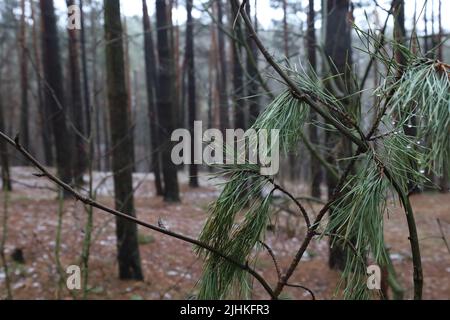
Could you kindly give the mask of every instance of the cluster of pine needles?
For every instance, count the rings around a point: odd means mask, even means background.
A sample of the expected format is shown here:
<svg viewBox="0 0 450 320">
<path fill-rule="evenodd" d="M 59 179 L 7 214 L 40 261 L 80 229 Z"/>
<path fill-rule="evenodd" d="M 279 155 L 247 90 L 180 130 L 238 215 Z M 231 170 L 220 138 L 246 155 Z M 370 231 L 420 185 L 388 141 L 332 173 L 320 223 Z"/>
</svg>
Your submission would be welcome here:
<svg viewBox="0 0 450 320">
<path fill-rule="evenodd" d="M 411 185 L 421 185 L 426 181 L 425 172 L 433 171 L 440 175 L 450 166 L 450 83 L 448 66 L 436 61 L 415 58 L 410 60 L 401 78 L 392 77 L 374 92 L 382 91 L 387 99 L 387 111 L 381 119 L 385 133 L 373 140 L 370 150 L 360 157 L 353 173 L 347 179 L 340 196 L 332 205 L 333 219 L 329 219 L 323 229 L 323 235 L 332 235 L 335 242 L 347 248 L 347 263 L 342 275 L 343 296 L 349 299 L 369 299 L 375 294 L 367 288 L 367 261 L 372 260 L 381 267 L 389 262 L 384 239 L 384 221 L 387 210 L 387 201 L 392 193 L 393 180 L 407 194 Z M 244 265 L 253 261 L 257 255 L 258 243 L 264 240 L 265 232 L 271 217 L 271 204 L 274 187 L 271 178 L 260 175 L 258 165 L 225 165 L 214 175 L 227 177 L 220 195 L 211 206 L 210 215 L 199 239 L 212 246 Z M 280 130 L 280 145 L 282 152 L 287 153 L 298 146 L 299 139 L 309 118 L 309 105 L 296 97 L 288 90 L 279 95 L 261 114 L 252 127 L 255 131 L 276 129 Z M 203 275 L 199 283 L 198 299 L 220 299 L 239 296 L 247 298 L 252 286 L 247 274 L 235 264 L 225 260 L 213 253 L 198 248 L 198 252 L 205 260 Z M 343 109 L 341 102 L 324 89 L 317 76 L 293 70 L 294 80 L 306 92 L 313 92 L 316 99 Z M 385 177 L 384 170 L 390 170 L 390 180 Z M 409 129 L 415 129 L 415 135 L 408 134 Z M 263 195 L 266 187 L 273 191 Z"/>
</svg>

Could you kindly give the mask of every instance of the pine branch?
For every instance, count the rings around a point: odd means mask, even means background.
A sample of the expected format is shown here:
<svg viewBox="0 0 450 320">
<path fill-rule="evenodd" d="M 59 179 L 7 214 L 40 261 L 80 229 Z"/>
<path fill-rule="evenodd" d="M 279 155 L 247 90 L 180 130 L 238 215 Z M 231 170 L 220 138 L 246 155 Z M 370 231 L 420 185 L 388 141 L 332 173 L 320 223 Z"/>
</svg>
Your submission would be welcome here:
<svg viewBox="0 0 450 320">
<path fill-rule="evenodd" d="M 356 157 L 370 150 L 369 142 L 386 111 L 387 105 L 383 110 L 381 114 L 375 121 L 371 130 L 366 137 L 355 123 L 354 128 L 360 137 L 356 136 L 345 126 L 326 112 L 322 110 L 321 105 L 316 102 L 315 98 L 301 90 L 274 60 L 265 47 L 254 30 L 250 20 L 245 11 L 241 9 L 240 13 L 250 33 L 257 46 L 267 61 L 281 77 L 289 88 L 294 97 L 305 102 L 319 114 L 333 125 L 340 132 L 358 146 L 358 150 L 342 176 L 337 188 L 329 201 L 321 210 L 312 226 L 309 230 L 301 246 L 287 271 L 275 289 L 274 294 L 278 297 L 281 292 L 296 268 L 314 235 L 315 230 L 325 214 L 330 208 L 332 204 L 342 192 L 340 189 L 345 182 L 350 172 L 356 161 Z M 422 293 L 423 279 L 421 265 L 420 252 L 413 212 L 408 197 L 397 182 L 390 173 L 389 169 L 384 166 L 384 172 L 398 194 L 405 209 L 410 237 L 409 236 L 413 258 L 414 272 L 414 283 L 415 299 L 421 299 Z M 336 107 L 324 104 L 330 111 L 334 111 Z M 401 50 L 407 50 L 406 48 L 398 47 Z M 232 0 L 237 3 L 237 0 Z M 248 0 L 243 0 L 244 3 Z"/>
<path fill-rule="evenodd" d="M 368 149 L 367 143 L 356 136 L 346 127 L 340 122 L 323 110 L 321 106 L 317 103 L 315 99 L 301 90 L 290 77 L 286 74 L 269 53 L 255 31 L 250 19 L 246 13 L 241 7 L 240 13 L 250 33 L 250 37 L 254 40 L 256 45 L 267 61 L 281 77 L 289 88 L 293 96 L 301 101 L 305 102 L 320 115 L 329 122 L 344 135 L 351 140 L 351 141 L 364 150 Z M 326 105 L 326 107 L 335 110 L 335 106 Z M 239 6 L 238 0 L 231 0 L 236 2 Z M 246 0 L 241 4 L 245 4 Z"/>
</svg>

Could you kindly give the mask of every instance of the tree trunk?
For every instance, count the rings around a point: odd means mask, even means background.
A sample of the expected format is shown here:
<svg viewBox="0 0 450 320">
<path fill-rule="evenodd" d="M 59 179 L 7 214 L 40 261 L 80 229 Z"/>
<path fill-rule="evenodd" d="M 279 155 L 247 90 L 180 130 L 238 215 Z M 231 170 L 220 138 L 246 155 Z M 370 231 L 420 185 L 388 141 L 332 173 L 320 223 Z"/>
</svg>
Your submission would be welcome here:
<svg viewBox="0 0 450 320">
<path fill-rule="evenodd" d="M 217 73 L 217 90 L 219 94 L 219 111 L 220 131 L 224 134 L 226 129 L 230 128 L 229 121 L 229 110 L 228 97 L 227 86 L 228 88 L 227 79 L 227 69 L 226 56 L 224 31 L 220 28 L 224 28 L 223 21 L 223 5 L 222 0 L 218 0 L 217 3 L 218 45 L 218 55 L 219 69 Z"/>
<path fill-rule="evenodd" d="M 60 56 L 56 16 L 55 16 L 53 0 L 40 0 L 42 35 L 42 50 L 45 82 L 45 100 L 49 110 L 49 118 L 52 119 L 52 126 L 56 151 L 56 162 L 58 174 L 65 183 L 71 183 L 72 178 L 71 163 L 72 158 L 70 144 L 71 138 L 66 123 L 65 109 L 63 105 L 64 100 L 63 80 Z"/>
<path fill-rule="evenodd" d="M 129 116 L 128 115 L 130 129 L 132 133 L 130 138 L 133 146 L 132 156 L 132 160 L 133 166 L 132 171 L 135 171 L 135 148 L 134 150 L 135 142 L 134 144 L 135 136 L 135 120 L 132 101 L 132 90 L 130 64 L 129 41 L 127 21 L 127 17 L 123 17 L 123 28 L 124 50 L 124 55 L 125 77 L 125 81 L 128 99 L 127 102 L 127 109 Z"/>
<path fill-rule="evenodd" d="M 444 57 L 443 56 L 443 50 L 444 46 L 442 42 L 443 36 L 442 17 L 442 0 L 439 0 L 438 9 L 438 31 L 437 42 L 439 45 L 438 50 L 438 54 L 437 56 L 438 60 L 443 61 Z"/>
<path fill-rule="evenodd" d="M 424 22 L 424 48 L 425 54 L 428 54 L 429 49 L 429 42 L 428 23 L 428 12 L 427 8 L 428 4 L 428 1 L 426 1 L 424 7 L 424 12 L 423 16 Z M 396 0 L 392 0 L 394 1 Z"/>
<path fill-rule="evenodd" d="M 259 106 L 258 89 L 259 87 L 257 79 L 258 75 L 258 70 L 257 49 L 254 41 L 248 37 L 246 37 L 247 45 L 249 46 L 251 54 L 247 53 L 247 59 L 246 66 L 249 79 L 247 87 L 247 94 L 248 98 L 247 100 L 249 109 L 249 113 L 248 126 L 252 125 L 259 115 L 260 110 Z M 250 4 L 248 1 L 245 8 L 248 16 L 251 17 L 251 9 Z M 255 9 L 255 17 L 254 22 L 256 26 L 256 7 Z"/>
<path fill-rule="evenodd" d="M 243 77 L 242 56 L 242 49 L 241 44 L 236 41 L 231 42 L 232 49 L 233 83 L 234 124 L 235 128 L 246 130 L 247 125 L 245 119 L 245 102 L 244 97 L 245 93 Z M 239 18 L 235 23 L 234 30 L 235 37 L 241 41 L 241 43 L 243 39 L 242 28 Z M 231 17 L 236 17 L 239 12 L 239 8 L 236 2 L 231 1 Z"/>
<path fill-rule="evenodd" d="M 442 2 L 443 1 L 439 0 L 438 15 L 438 41 L 439 45 L 438 52 L 438 57 L 437 55 L 438 60 L 443 61 L 444 59 L 443 52 L 444 46 L 442 42 L 443 37 L 442 16 Z M 449 168 L 445 167 L 444 166 L 443 175 L 440 179 L 440 188 L 441 192 L 445 193 L 449 192 L 450 189 L 449 184 Z"/>
<path fill-rule="evenodd" d="M 346 89 L 350 76 L 352 60 L 351 43 L 351 23 L 347 20 L 350 13 L 350 0 L 327 0 L 325 11 L 326 20 L 325 27 L 326 34 L 325 45 L 325 55 L 329 58 L 327 62 L 332 75 L 341 75 L 336 78 L 336 85 L 342 92 L 336 92 L 336 95 L 347 95 Z M 327 131 L 326 137 L 328 152 L 327 160 L 330 164 L 337 165 L 337 158 L 343 158 L 351 156 L 351 145 L 349 141 L 334 132 Z M 346 260 L 346 254 L 343 248 L 335 242 L 332 247 L 331 244 L 335 240 L 331 236 L 330 240 L 330 247 L 329 264 L 330 268 L 342 270 L 345 268 Z M 337 179 L 327 171 L 328 196 L 331 197 L 337 185 Z M 330 210 L 330 219 L 333 219 L 333 212 Z M 352 106 L 346 105 L 348 109 Z"/>
<path fill-rule="evenodd" d="M 191 135 L 191 164 L 189 168 L 190 181 L 189 182 L 190 186 L 195 188 L 199 186 L 198 179 L 198 165 L 194 163 L 194 122 L 196 120 L 196 94 L 195 63 L 194 48 L 193 21 L 192 14 L 193 0 L 186 0 L 187 19 L 186 28 L 186 66 L 187 70 L 188 92 L 188 111 L 189 115 L 188 118 Z"/>
<path fill-rule="evenodd" d="M 92 105 L 91 107 L 89 80 L 87 61 L 86 42 L 83 5 L 83 0 L 79 0 L 81 29 L 80 33 L 81 51 L 82 72 L 83 82 L 83 92 L 85 120 L 85 134 L 88 139 L 90 139 L 89 144 L 89 149 L 90 157 L 89 162 L 93 157 L 93 145 L 91 133 L 91 113 Z"/>
<path fill-rule="evenodd" d="M 131 141 L 131 131 L 129 125 L 129 114 L 127 110 L 128 97 L 125 82 L 124 52 L 123 50 L 121 17 L 119 0 L 105 0 L 104 4 L 106 64 L 107 88 L 110 119 L 112 150 L 112 160 L 114 177 L 115 205 L 116 209 L 135 217 L 135 212 L 133 200 L 132 171 L 133 160 L 132 156 L 133 148 Z M 120 279 L 130 279 L 143 280 L 141 267 L 136 224 L 117 217 L 116 222 L 119 274 Z"/>
<path fill-rule="evenodd" d="M 53 166 L 54 162 L 52 135 L 51 123 L 48 116 L 48 108 L 45 103 L 44 98 L 44 94 L 42 82 L 41 61 L 39 56 L 37 28 L 38 28 L 38 25 L 35 14 L 35 4 L 33 0 L 30 0 L 31 16 L 32 21 L 33 25 L 32 30 L 32 40 L 34 59 L 34 66 L 36 75 L 37 83 L 38 108 L 40 124 L 41 128 L 45 164 L 48 166 Z"/>
<path fill-rule="evenodd" d="M 12 191 L 12 185 L 10 176 L 10 172 L 9 159 L 7 147 L 6 143 L 3 139 L 0 142 L 0 162 L 1 168 L 2 186 L 2 190 Z M 2 100 L 1 91 L 1 86 L 0 88 L 0 131 L 5 133 L 5 121 L 4 117 Z M 0 82 L 1 85 L 1 79 Z"/>
<path fill-rule="evenodd" d="M 97 162 L 97 167 L 99 171 L 106 170 L 106 165 L 103 165 L 103 160 L 107 161 L 109 158 L 102 149 L 102 121 L 103 123 L 103 127 L 107 127 L 107 122 L 103 120 L 102 110 L 105 108 L 101 108 L 100 97 L 101 89 L 99 89 L 99 83 L 102 76 L 97 72 L 92 72 L 93 102 L 91 115 L 95 120 L 91 122 L 94 126 L 95 146 L 95 154 Z M 92 7 L 89 17 L 90 19 L 90 30 L 92 44 L 90 54 L 92 61 L 92 69 L 97 71 L 98 65 L 98 50 L 97 45 L 98 41 L 96 24 L 97 11 Z M 104 141 L 107 141 L 108 135 L 104 135 Z"/>
<path fill-rule="evenodd" d="M 310 72 L 315 73 L 317 68 L 316 46 L 315 21 L 314 0 L 309 0 L 309 8 L 307 20 L 307 28 L 306 43 L 309 65 L 310 63 Z M 322 180 L 322 174 L 320 164 L 311 157 L 310 163 L 311 177 L 311 196 L 317 198 L 321 199 L 321 191 L 320 187 Z M 318 120 L 317 113 L 311 110 L 311 123 L 309 127 L 309 136 L 310 142 L 314 145 L 319 145 L 319 136 L 318 127 L 313 124 Z"/>
<path fill-rule="evenodd" d="M 394 2 L 393 6 L 394 26 L 394 38 L 397 43 L 404 45 L 406 41 L 405 17 L 404 0 L 393 0 Z M 403 68 L 407 63 L 407 57 L 403 54 L 402 50 L 395 50 L 395 60 L 401 67 L 398 73 L 399 78 L 403 73 Z"/>
<path fill-rule="evenodd" d="M 283 38 L 284 54 L 286 58 L 289 58 L 289 38 L 288 31 L 287 12 L 287 0 L 282 0 L 283 16 Z"/>
<path fill-rule="evenodd" d="M 73 173 L 76 185 L 81 186 L 83 183 L 83 175 L 87 167 L 87 149 L 85 143 L 84 144 L 85 131 L 83 123 L 83 115 L 84 111 L 83 107 L 81 86 L 79 61 L 78 40 L 77 29 L 68 30 L 68 35 L 69 39 L 68 43 L 69 51 L 69 62 L 70 84 L 70 100 L 74 130 L 74 146 Z M 74 0 L 66 0 L 67 7 L 74 5 Z"/>
<path fill-rule="evenodd" d="M 21 0 L 20 4 L 21 8 L 21 14 L 19 36 L 20 77 L 21 89 L 21 102 L 20 125 L 20 139 L 22 144 L 25 149 L 30 150 L 29 117 L 29 113 L 28 92 L 29 88 L 28 79 L 28 57 L 26 35 L 26 21 L 25 4 L 25 0 Z M 26 161 L 25 159 L 22 160 Z"/>
<path fill-rule="evenodd" d="M 171 148 L 173 144 L 170 140 L 170 137 L 177 119 L 174 114 L 175 108 L 175 103 L 173 95 L 174 67 L 173 55 L 171 54 L 170 47 L 169 29 L 171 26 L 171 21 L 168 19 L 166 1 L 164 0 L 156 0 L 156 7 L 158 46 L 159 68 L 158 77 L 159 87 L 157 99 L 158 108 L 160 119 L 160 125 L 164 131 L 161 137 L 162 144 L 162 168 L 164 180 L 164 199 L 168 202 L 177 202 L 180 200 L 176 166 L 171 159 Z"/>
<path fill-rule="evenodd" d="M 157 86 L 156 71 L 156 65 L 157 61 L 155 55 L 155 51 L 152 32 L 151 24 L 146 0 L 143 0 L 143 29 L 145 33 L 144 41 L 146 70 L 146 83 L 148 102 L 148 113 L 150 126 L 151 140 L 151 150 L 152 168 L 155 178 L 155 184 L 156 194 L 161 197 L 164 193 L 161 178 L 161 164 L 160 141 L 160 131 L 158 126 L 159 120 L 158 112 L 156 104 L 156 90 Z"/>
</svg>

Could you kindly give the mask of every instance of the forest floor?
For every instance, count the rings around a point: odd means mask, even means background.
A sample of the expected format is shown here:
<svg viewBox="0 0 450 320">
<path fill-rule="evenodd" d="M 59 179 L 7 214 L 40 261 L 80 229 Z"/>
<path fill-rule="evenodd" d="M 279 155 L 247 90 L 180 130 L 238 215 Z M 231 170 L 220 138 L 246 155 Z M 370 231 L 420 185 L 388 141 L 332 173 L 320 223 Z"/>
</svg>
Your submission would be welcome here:
<svg viewBox="0 0 450 320">
<path fill-rule="evenodd" d="M 14 299 L 69 299 L 80 296 L 80 292 L 67 290 L 63 279 L 63 289 L 58 291 L 59 274 L 56 270 L 55 251 L 58 203 L 54 187 L 44 179 L 34 177 L 32 168 L 13 168 L 14 189 L 7 204 L 8 224 L 6 250 L 11 276 Z M 94 227 L 89 270 L 89 299 L 185 299 L 195 294 L 197 282 L 202 271 L 202 262 L 193 254 L 192 246 L 175 239 L 139 227 L 140 252 L 145 281 L 118 281 L 117 274 L 115 229 L 114 218 L 95 209 L 94 214 Z M 450 253 L 443 240 L 443 234 L 450 240 L 450 194 L 426 193 L 412 197 L 421 246 L 424 275 L 424 299 L 450 299 Z M 156 224 L 160 217 L 170 229 L 193 237 L 197 237 L 207 217 L 208 204 L 217 197 L 218 191 L 208 180 L 201 178 L 202 187 L 194 190 L 187 187 L 187 176 L 180 174 L 182 198 L 182 204 L 167 205 L 155 195 L 151 175 L 135 174 L 134 181 L 136 189 L 135 200 L 138 218 Z M 328 268 L 328 239 L 314 241 L 294 274 L 292 282 L 303 285 L 313 290 L 318 299 L 332 299 L 340 278 L 339 273 Z M 404 213 L 399 206 L 391 204 L 389 208 L 385 237 L 400 281 L 406 291 L 406 298 L 412 298 L 412 263 Z M 64 205 L 60 256 L 62 267 L 79 263 L 84 235 L 83 229 L 87 214 L 82 203 L 66 199 Z M 267 231 L 266 243 L 271 246 L 282 268 L 286 268 L 298 248 L 305 233 L 303 221 L 299 218 L 282 213 L 276 215 L 277 223 L 277 232 Z M 111 177 L 97 173 L 94 177 L 94 186 L 98 186 L 98 200 L 107 205 L 113 206 Z M 276 283 L 276 275 L 271 258 L 262 250 L 255 266 L 271 284 Z M 288 288 L 281 297 L 288 299 L 310 299 L 309 294 L 300 289 Z M 11 254 L 18 249 L 23 251 L 25 263 L 19 264 L 13 261 Z M 5 294 L 5 275 L 2 268 L 0 272 L 0 298 Z M 263 290 L 256 286 L 253 298 L 267 298 Z M 309 209 L 316 212 L 321 208 L 313 204 Z M 1 218 L 4 213 L 4 203 L 1 197 Z M 439 229 L 438 218 L 443 229 Z"/>
</svg>

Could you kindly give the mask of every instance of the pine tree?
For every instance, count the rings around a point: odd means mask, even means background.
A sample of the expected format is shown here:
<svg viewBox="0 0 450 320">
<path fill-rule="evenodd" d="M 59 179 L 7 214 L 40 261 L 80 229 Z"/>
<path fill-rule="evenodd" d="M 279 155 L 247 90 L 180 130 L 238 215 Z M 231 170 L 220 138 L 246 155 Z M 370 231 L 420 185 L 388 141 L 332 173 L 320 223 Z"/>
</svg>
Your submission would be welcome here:
<svg viewBox="0 0 450 320">
<path fill-rule="evenodd" d="M 78 186 L 83 184 L 83 175 L 87 167 L 87 147 L 85 143 L 86 136 L 83 118 L 84 111 L 83 104 L 80 74 L 79 53 L 79 32 L 75 29 L 68 29 L 69 43 L 68 41 L 69 55 L 70 90 L 70 104 L 73 122 L 74 140 L 74 149 L 73 153 L 74 157 L 73 164 L 73 173 L 75 182 Z M 66 3 L 68 8 L 74 5 L 74 0 L 67 0 Z"/>
<path fill-rule="evenodd" d="M 196 106 L 196 89 L 195 66 L 194 43 L 194 24 L 192 14 L 193 0 L 186 0 L 187 21 L 186 24 L 186 49 L 185 53 L 186 57 L 186 61 L 188 88 L 188 115 L 189 113 L 188 121 L 191 134 L 191 137 L 194 137 L 194 123 L 197 119 Z M 190 179 L 189 183 L 191 187 L 199 187 L 198 178 L 198 165 L 194 163 L 194 139 L 191 139 L 191 164 L 189 167 L 189 173 Z"/>
<path fill-rule="evenodd" d="M 34 67 L 36 75 L 37 86 L 38 108 L 43 147 L 45 164 L 49 166 L 53 166 L 54 160 L 52 135 L 51 122 L 48 116 L 48 108 L 44 100 L 44 96 L 42 78 L 42 71 L 40 55 L 38 44 L 38 24 L 35 12 L 35 4 L 33 0 L 29 0 L 32 24 L 32 40 L 34 63 Z"/>
<path fill-rule="evenodd" d="M 157 100 L 160 124 L 163 131 L 161 138 L 163 142 L 162 149 L 162 167 L 164 182 L 164 199 L 168 202 L 177 202 L 180 200 L 177 174 L 177 169 L 171 158 L 171 146 L 174 144 L 169 140 L 176 121 L 175 112 L 176 103 L 173 94 L 173 84 L 175 79 L 174 74 L 174 63 L 170 48 L 170 41 L 169 32 L 172 25 L 167 12 L 166 0 L 156 0 L 156 12 L 157 24 L 159 68 L 158 73 L 158 81 L 159 85 L 158 90 Z"/>
<path fill-rule="evenodd" d="M 133 160 L 132 154 L 133 150 L 127 105 L 128 98 L 125 81 L 124 52 L 122 38 L 122 26 L 119 0 L 104 0 L 104 7 L 106 54 L 106 70 L 111 136 L 111 140 L 114 147 L 112 151 L 112 161 L 114 176 L 115 204 L 117 210 L 125 212 L 131 216 L 135 216 L 135 211 L 133 197 L 132 172 Z M 119 217 L 116 220 L 116 229 L 118 256 L 119 272 L 120 279 L 130 279 L 143 280 L 141 267 L 136 224 Z"/>
<path fill-rule="evenodd" d="M 259 74 L 258 67 L 258 56 L 257 49 L 253 41 L 248 37 L 243 40 L 245 40 L 250 52 L 247 52 L 247 57 L 246 64 L 248 79 L 247 91 L 247 95 L 248 111 L 249 117 L 247 125 L 251 126 L 256 119 L 259 115 L 260 111 L 258 89 L 259 91 L 259 86 L 257 78 Z M 247 15 L 251 16 L 251 7 L 249 2 L 247 0 L 245 10 L 246 8 Z M 256 7 L 255 10 L 254 20 L 255 30 L 257 30 L 257 26 Z M 247 30 L 248 35 L 248 27 Z"/>
<path fill-rule="evenodd" d="M 307 21 L 307 29 L 306 40 L 307 54 L 311 73 L 317 73 L 316 38 L 315 19 L 315 15 L 314 0 L 309 0 L 309 7 Z M 318 162 L 311 158 L 310 170 L 311 168 L 311 195 L 316 198 L 321 199 L 321 190 L 320 188 L 322 180 L 322 175 L 320 165 Z M 309 127 L 309 138 L 311 143 L 315 145 L 319 145 L 319 136 L 318 127 L 314 124 L 318 120 L 317 113 L 311 111 L 311 123 Z"/>
<path fill-rule="evenodd" d="M 64 94 L 63 81 L 57 26 L 57 22 L 55 14 L 53 0 L 40 0 L 41 15 L 42 52 L 42 59 L 44 68 L 45 90 L 45 100 L 49 110 L 49 117 L 51 120 L 56 153 L 56 163 L 59 175 L 64 182 L 71 183 L 72 179 L 72 154 L 70 146 L 71 136 L 66 121 L 67 115 L 67 111 L 64 105 L 65 98 Z"/>
<path fill-rule="evenodd" d="M 352 55 L 351 38 L 351 25 L 348 19 L 350 12 L 350 0 L 327 0 L 325 11 L 326 18 L 325 41 L 325 52 L 327 68 L 333 76 L 337 76 L 333 82 L 335 94 L 346 96 L 350 95 Z M 346 138 L 342 137 L 335 132 L 327 131 L 326 140 L 328 151 L 327 161 L 331 164 L 336 165 L 338 158 L 350 157 L 352 153 L 351 146 Z M 331 238 L 330 243 L 329 267 L 344 270 L 346 262 L 346 255 L 341 246 L 336 244 L 332 245 L 335 241 Z M 328 196 L 331 197 L 335 190 L 338 182 L 335 176 L 328 172 L 327 173 Z M 346 108 L 350 113 L 352 108 L 348 99 Z M 330 220 L 333 216 L 333 212 L 330 212 Z"/>
<path fill-rule="evenodd" d="M 8 152 L 5 141 L 0 141 L 0 159 L 1 169 L 2 185 L 2 189 L 8 191 L 12 191 L 12 186 L 10 174 L 9 157 Z M 5 123 L 3 109 L 2 97 L 1 90 L 0 86 L 0 131 L 3 132 L 5 131 Z M 1 73 L 0 76 L 0 85 L 1 83 Z M 3 72 L 0 68 L 0 73 Z"/>
<path fill-rule="evenodd" d="M 158 125 L 159 121 L 158 109 L 156 103 L 156 96 L 158 84 L 157 81 L 157 60 L 155 56 L 155 51 L 152 32 L 151 24 L 146 0 L 143 0 L 143 29 L 145 33 L 144 40 L 144 50 L 146 70 L 146 82 L 148 105 L 148 112 L 151 137 L 151 150 L 152 168 L 155 178 L 155 184 L 156 194 L 160 196 L 164 194 L 161 178 L 161 153 L 159 149 L 161 146 L 160 141 L 161 131 Z"/>
<path fill-rule="evenodd" d="M 216 73 L 217 79 L 216 83 L 217 85 L 217 91 L 219 95 L 219 113 L 220 129 L 223 134 L 227 128 L 230 128 L 229 113 L 228 90 L 227 76 L 228 72 L 227 59 L 226 55 L 225 40 L 225 34 L 222 28 L 224 28 L 223 20 L 224 16 L 223 0 L 216 0 L 217 10 L 217 16 L 218 48 L 217 55 L 218 53 L 218 69 Z"/>
<path fill-rule="evenodd" d="M 248 126 L 246 125 L 245 110 L 246 106 L 244 98 L 245 92 L 243 73 L 243 59 L 242 50 L 243 36 L 241 23 L 239 19 L 234 26 L 234 34 L 238 41 L 232 41 L 231 45 L 232 49 L 232 60 L 233 70 L 232 74 L 233 92 L 233 103 L 234 123 L 234 127 L 240 129 L 244 129 Z M 235 2 L 231 2 L 230 7 L 231 17 L 237 17 L 239 8 Z"/>
<path fill-rule="evenodd" d="M 25 0 L 20 1 L 21 12 L 19 36 L 19 43 L 20 71 L 21 93 L 21 105 L 20 128 L 20 134 L 23 146 L 30 151 L 29 114 L 29 108 L 28 95 L 29 91 L 28 74 L 28 58 L 27 35 L 27 28 L 25 6 Z"/>
</svg>

